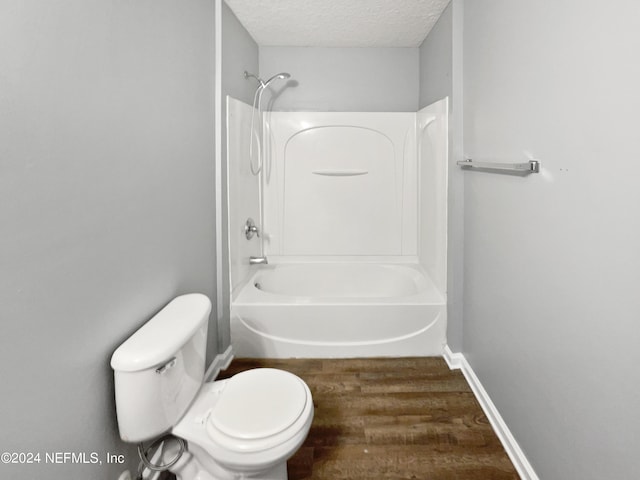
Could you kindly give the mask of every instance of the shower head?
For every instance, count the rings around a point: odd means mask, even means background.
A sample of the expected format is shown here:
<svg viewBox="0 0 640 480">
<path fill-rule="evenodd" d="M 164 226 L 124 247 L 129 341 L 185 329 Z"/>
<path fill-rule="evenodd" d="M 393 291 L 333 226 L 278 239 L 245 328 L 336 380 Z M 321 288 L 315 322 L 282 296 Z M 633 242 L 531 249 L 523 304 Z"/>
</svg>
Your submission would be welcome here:
<svg viewBox="0 0 640 480">
<path fill-rule="evenodd" d="M 290 78 L 290 74 L 286 72 L 279 73 L 275 75 L 270 78 L 265 82 L 259 77 L 244 70 L 244 79 L 252 78 L 256 79 L 259 84 L 259 89 L 264 89 L 273 81 L 277 79 L 285 79 Z"/>
<path fill-rule="evenodd" d="M 292 78 L 287 72 L 277 73 L 272 77 L 268 80 L 266 82 L 256 75 L 250 73 L 245 70 L 244 73 L 244 78 L 255 78 L 260 85 L 258 88 L 261 89 L 267 88 L 272 81 L 280 79 L 283 80 L 287 78 Z"/>
<path fill-rule="evenodd" d="M 270 78 L 265 82 L 263 82 L 263 88 L 265 88 L 273 81 L 277 79 L 286 79 L 290 78 L 290 74 L 286 72 L 282 72 L 275 75 Z"/>
</svg>

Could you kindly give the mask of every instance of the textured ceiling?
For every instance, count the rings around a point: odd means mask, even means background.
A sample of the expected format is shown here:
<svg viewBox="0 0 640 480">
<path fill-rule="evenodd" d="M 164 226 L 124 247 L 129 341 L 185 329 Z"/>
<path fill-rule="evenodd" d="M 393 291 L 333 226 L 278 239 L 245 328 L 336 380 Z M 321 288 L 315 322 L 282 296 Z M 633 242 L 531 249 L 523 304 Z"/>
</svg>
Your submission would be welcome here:
<svg viewBox="0 0 640 480">
<path fill-rule="evenodd" d="M 230 8 L 260 46 L 306 46 L 329 47 L 416 47 L 420 45 L 435 23 L 450 0 L 225 0 Z"/>
</svg>

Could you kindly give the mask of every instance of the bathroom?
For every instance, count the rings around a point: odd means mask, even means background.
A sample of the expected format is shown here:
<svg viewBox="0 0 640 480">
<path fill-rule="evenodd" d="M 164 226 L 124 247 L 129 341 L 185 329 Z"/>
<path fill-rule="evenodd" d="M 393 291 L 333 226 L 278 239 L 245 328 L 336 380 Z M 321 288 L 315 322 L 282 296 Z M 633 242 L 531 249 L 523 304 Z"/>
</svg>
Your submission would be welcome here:
<svg viewBox="0 0 640 480">
<path fill-rule="evenodd" d="M 2 418 L 3 452 L 106 452 L 125 455 L 126 464 L 4 464 L 0 468 L 7 478 L 117 478 L 125 468 L 136 469 L 136 449 L 120 441 L 114 415 L 113 374 L 108 361 L 116 347 L 172 298 L 188 292 L 205 292 L 218 308 L 209 327 L 209 363 L 227 350 L 230 334 L 228 269 L 219 254 L 228 250 L 226 220 L 216 210 L 226 198 L 223 153 L 225 133 L 220 101 L 223 92 L 250 104 L 256 85 L 238 77 L 245 69 L 264 77 L 288 71 L 302 93 L 305 83 L 317 78 L 315 102 L 324 102 L 324 111 L 417 111 L 448 95 L 449 99 L 447 346 L 472 368 L 538 477 L 546 479 L 638 478 L 637 450 L 640 389 L 634 381 L 640 331 L 637 325 L 640 226 L 634 207 L 640 203 L 633 163 L 640 148 L 634 116 L 640 106 L 639 81 L 640 22 L 635 2 L 621 0 L 610 6 L 594 1 L 530 2 L 452 0 L 425 42 L 402 54 L 383 56 L 384 47 L 358 52 L 372 57 L 367 65 L 348 59 L 332 64 L 340 72 L 319 71 L 283 47 L 260 47 L 222 4 L 211 1 L 142 0 L 137 2 L 8 0 L 0 4 L 0 148 L 3 242 L 0 265 L 3 383 Z M 464 170 L 455 163 L 466 158 L 500 162 L 540 161 L 541 173 L 524 176 Z M 289 109 L 311 110 L 318 105 L 302 103 Z M 223 81 L 216 96 L 216 74 Z"/>
</svg>

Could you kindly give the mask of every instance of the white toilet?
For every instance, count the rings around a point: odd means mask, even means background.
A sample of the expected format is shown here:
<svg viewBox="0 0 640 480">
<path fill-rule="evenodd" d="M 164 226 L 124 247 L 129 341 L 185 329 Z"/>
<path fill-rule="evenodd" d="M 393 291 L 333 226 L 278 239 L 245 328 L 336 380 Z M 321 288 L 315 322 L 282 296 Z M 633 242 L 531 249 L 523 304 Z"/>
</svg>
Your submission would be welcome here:
<svg viewBox="0 0 640 480">
<path fill-rule="evenodd" d="M 242 372 L 226 380 L 203 383 L 207 332 L 211 303 L 205 295 L 191 294 L 177 297 L 137 331 L 114 352 L 110 363 L 115 373 L 116 406 L 120 436 L 124 441 L 137 443 L 154 439 L 168 432 L 187 441 L 187 449 L 170 469 L 181 480 L 219 480 L 244 479 L 282 480 L 287 478 L 286 462 L 302 444 L 309 431 L 313 417 L 313 402 L 308 386 L 297 376 L 281 370 L 262 368 Z"/>
</svg>

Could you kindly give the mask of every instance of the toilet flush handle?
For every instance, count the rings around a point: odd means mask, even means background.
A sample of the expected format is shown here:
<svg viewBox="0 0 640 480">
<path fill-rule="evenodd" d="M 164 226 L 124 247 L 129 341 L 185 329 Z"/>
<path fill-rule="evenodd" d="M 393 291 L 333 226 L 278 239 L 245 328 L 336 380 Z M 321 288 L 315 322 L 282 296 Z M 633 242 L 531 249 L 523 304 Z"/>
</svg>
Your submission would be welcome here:
<svg viewBox="0 0 640 480">
<path fill-rule="evenodd" d="M 162 374 L 166 372 L 168 370 L 172 368 L 176 365 L 177 361 L 176 357 L 173 357 L 166 363 L 155 370 L 157 374 Z"/>
</svg>

